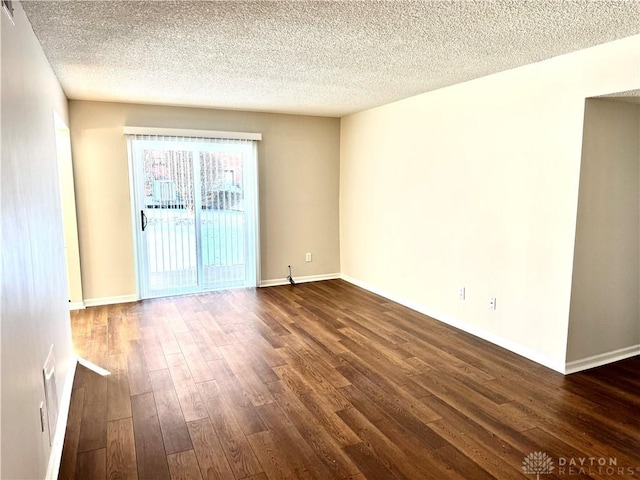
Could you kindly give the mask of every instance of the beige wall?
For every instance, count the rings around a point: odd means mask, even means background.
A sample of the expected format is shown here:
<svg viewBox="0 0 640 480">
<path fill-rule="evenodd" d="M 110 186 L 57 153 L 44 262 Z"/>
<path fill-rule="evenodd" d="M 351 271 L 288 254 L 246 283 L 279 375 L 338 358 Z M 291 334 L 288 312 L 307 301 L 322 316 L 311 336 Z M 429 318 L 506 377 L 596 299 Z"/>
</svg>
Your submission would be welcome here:
<svg viewBox="0 0 640 480">
<path fill-rule="evenodd" d="M 565 363 L 585 97 L 640 87 L 640 35 L 630 38 L 453 86 L 343 118 L 341 128 L 340 228 L 341 234 L 341 273 L 348 278 L 563 372 Z M 497 311 L 488 310 L 489 296 L 497 296 Z M 466 287 L 466 300 L 457 300 L 458 287 Z"/>
<path fill-rule="evenodd" d="M 339 179 L 339 119 L 331 118 L 111 103 L 70 101 L 70 115 L 84 298 L 92 299 L 135 294 L 134 264 L 126 141 L 122 131 L 123 126 L 162 127 L 257 132 L 264 134 L 258 149 L 259 160 L 261 272 L 262 281 L 285 278 L 290 263 L 295 277 L 339 273 L 338 197 Z M 313 252 L 313 262 L 305 263 L 305 252 Z"/>
<path fill-rule="evenodd" d="M 570 362 L 640 344 L 640 105 L 596 99 L 586 101 L 574 263 L 567 358 Z"/>
<path fill-rule="evenodd" d="M 73 360 L 71 340 L 56 150 L 54 111 L 66 122 L 67 118 L 66 99 L 36 39 L 19 3 L 15 2 L 15 26 L 1 13 L 2 66 L 1 93 L 2 170 L 1 177 L 2 272 L 1 333 L 1 454 L 0 479 L 32 479 L 45 477 L 50 453 L 48 432 L 40 433 L 39 405 L 45 398 L 42 375 L 42 368 L 52 344 L 55 352 L 58 402 L 62 403 L 65 384 L 70 387 L 70 367 Z"/>
</svg>

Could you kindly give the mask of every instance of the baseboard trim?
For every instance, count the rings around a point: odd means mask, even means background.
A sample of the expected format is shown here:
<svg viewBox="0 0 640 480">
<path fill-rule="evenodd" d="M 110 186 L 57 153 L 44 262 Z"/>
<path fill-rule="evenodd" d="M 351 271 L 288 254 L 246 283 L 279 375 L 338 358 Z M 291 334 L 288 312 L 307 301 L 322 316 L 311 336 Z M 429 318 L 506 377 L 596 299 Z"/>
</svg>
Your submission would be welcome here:
<svg viewBox="0 0 640 480">
<path fill-rule="evenodd" d="M 566 363 L 565 372 L 566 374 L 570 374 L 601 366 L 618 361 L 640 355 L 640 344 L 635 345 L 596 355 L 573 361 Z"/>
<path fill-rule="evenodd" d="M 294 277 L 295 283 L 302 283 L 320 281 L 336 279 L 342 278 L 340 273 L 333 273 L 331 274 L 327 274 L 317 275 L 298 277 Z M 260 287 L 269 287 L 273 286 L 286 285 L 290 282 L 285 278 L 281 279 L 264 280 L 260 282 Z"/>
<path fill-rule="evenodd" d="M 78 302 L 70 302 L 69 305 L 69 309 L 70 311 L 77 310 L 81 310 L 86 308 L 85 303 L 82 301 Z"/>
<path fill-rule="evenodd" d="M 530 348 L 495 334 L 484 329 L 473 326 L 454 317 L 446 315 L 387 291 L 344 274 L 340 277 L 346 281 L 366 290 L 381 296 L 406 307 L 430 317 L 503 348 L 560 373 L 565 373 L 565 364 L 556 361 Z"/>
<path fill-rule="evenodd" d="M 130 295 L 126 295 L 107 297 L 102 297 L 86 299 L 85 298 L 84 303 L 85 307 L 90 307 L 115 304 L 135 302 L 140 299 L 134 294 Z"/>
<path fill-rule="evenodd" d="M 56 434 L 53 442 L 51 448 L 46 476 L 46 480 L 57 480 L 61 463 L 64 442 L 69 411 L 70 409 L 72 389 L 78 362 L 76 356 L 72 356 L 69 360 L 70 366 L 64 386 L 61 399 L 61 403 L 59 409 L 56 430 Z"/>
</svg>

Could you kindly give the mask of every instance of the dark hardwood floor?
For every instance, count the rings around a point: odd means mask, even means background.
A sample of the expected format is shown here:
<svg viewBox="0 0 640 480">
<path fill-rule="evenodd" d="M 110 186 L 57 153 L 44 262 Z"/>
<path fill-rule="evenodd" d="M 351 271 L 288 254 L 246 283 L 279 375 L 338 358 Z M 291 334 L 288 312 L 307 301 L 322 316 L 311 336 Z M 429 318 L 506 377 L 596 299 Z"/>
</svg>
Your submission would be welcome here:
<svg viewBox="0 0 640 480">
<path fill-rule="evenodd" d="M 76 374 L 59 479 L 99 479 L 307 479 L 465 479 L 580 478 L 640 478 L 640 357 L 567 377 L 347 283 L 339 280 L 252 290 L 238 290 L 85 309 L 71 314 L 76 354 L 110 371 L 105 377 L 79 366 Z"/>
</svg>

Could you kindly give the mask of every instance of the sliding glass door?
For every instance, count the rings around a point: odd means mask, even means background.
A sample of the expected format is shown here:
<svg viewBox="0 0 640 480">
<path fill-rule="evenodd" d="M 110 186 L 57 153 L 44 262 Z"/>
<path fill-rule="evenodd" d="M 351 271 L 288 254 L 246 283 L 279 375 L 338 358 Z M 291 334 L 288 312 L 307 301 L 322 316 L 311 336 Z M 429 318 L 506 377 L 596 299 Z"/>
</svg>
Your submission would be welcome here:
<svg viewBox="0 0 640 480">
<path fill-rule="evenodd" d="M 257 167 L 255 141 L 172 137 L 141 136 L 130 136 L 130 153 L 133 166 L 136 226 L 138 251 L 138 277 L 142 299 L 146 298 L 229 288 L 255 286 L 257 282 L 258 258 L 257 243 Z"/>
</svg>

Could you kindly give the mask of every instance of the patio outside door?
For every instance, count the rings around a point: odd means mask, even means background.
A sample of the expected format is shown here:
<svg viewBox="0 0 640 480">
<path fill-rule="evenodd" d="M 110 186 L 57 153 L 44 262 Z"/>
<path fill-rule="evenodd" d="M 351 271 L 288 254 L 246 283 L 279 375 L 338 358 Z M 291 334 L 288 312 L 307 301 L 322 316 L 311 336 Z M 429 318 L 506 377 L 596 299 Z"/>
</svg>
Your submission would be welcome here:
<svg viewBox="0 0 640 480">
<path fill-rule="evenodd" d="M 130 153 L 133 167 L 138 253 L 138 278 L 141 297 L 146 298 L 240 287 L 256 286 L 258 258 L 257 243 L 257 170 L 255 142 L 247 141 L 175 137 L 133 136 L 130 140 Z"/>
</svg>

